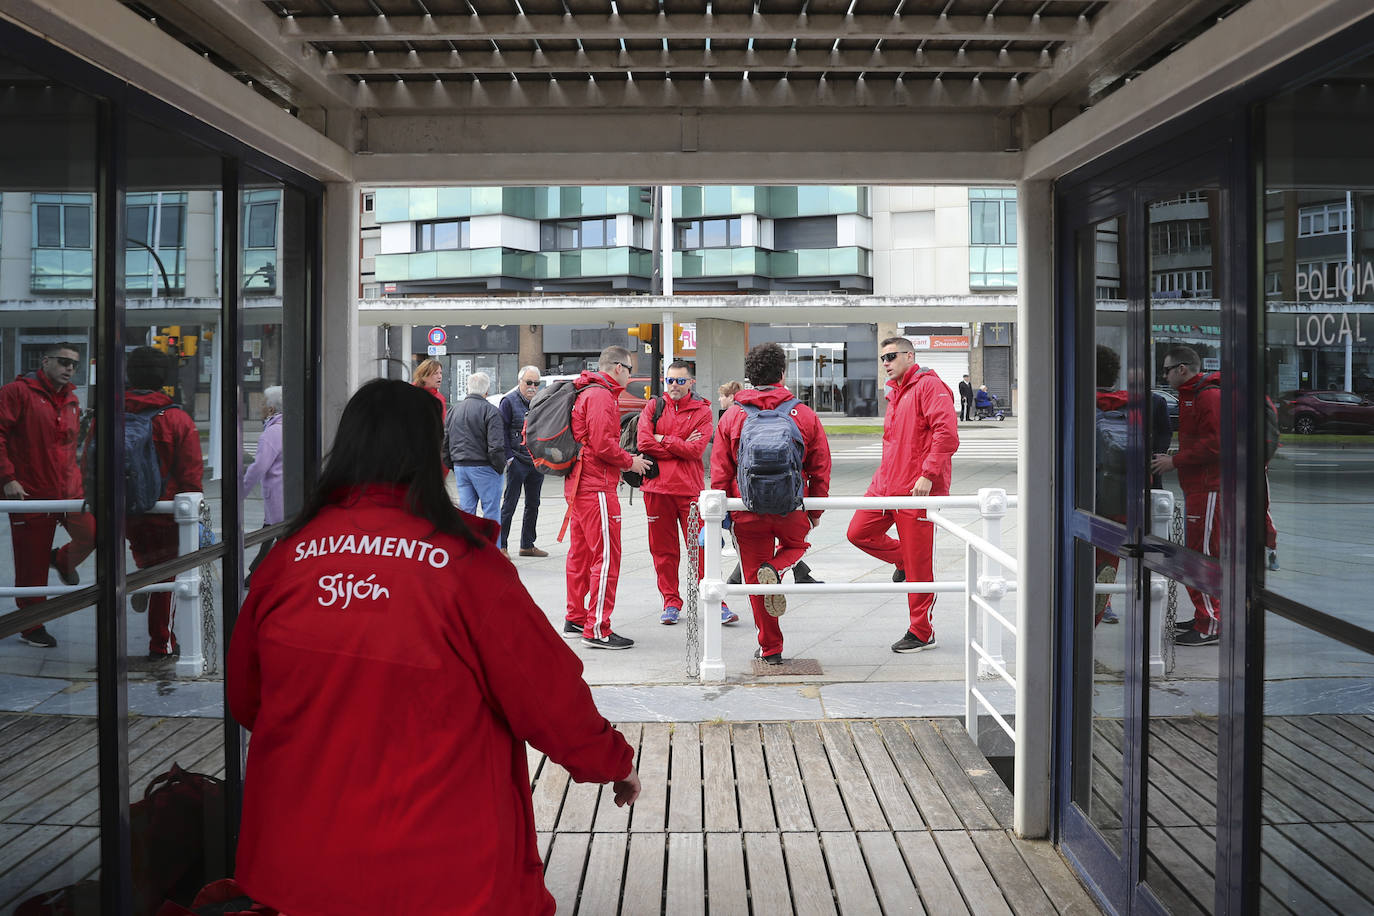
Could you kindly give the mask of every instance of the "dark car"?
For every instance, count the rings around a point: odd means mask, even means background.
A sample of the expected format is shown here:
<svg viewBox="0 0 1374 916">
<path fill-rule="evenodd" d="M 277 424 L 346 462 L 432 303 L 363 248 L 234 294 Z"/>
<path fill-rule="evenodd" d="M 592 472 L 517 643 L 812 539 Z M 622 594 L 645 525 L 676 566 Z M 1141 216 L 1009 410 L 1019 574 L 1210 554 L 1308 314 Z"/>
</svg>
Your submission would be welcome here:
<svg viewBox="0 0 1374 916">
<path fill-rule="evenodd" d="M 1170 430 L 1177 431 L 1179 426 L 1179 402 L 1176 392 L 1171 387 L 1155 387 L 1151 389 L 1153 394 L 1163 398 L 1167 408 Z"/>
<path fill-rule="evenodd" d="M 1374 432 L 1374 403 L 1369 398 L 1351 392 L 1339 391 L 1295 390 L 1281 393 L 1278 400 L 1279 426 L 1303 435 L 1321 431 Z"/>
</svg>

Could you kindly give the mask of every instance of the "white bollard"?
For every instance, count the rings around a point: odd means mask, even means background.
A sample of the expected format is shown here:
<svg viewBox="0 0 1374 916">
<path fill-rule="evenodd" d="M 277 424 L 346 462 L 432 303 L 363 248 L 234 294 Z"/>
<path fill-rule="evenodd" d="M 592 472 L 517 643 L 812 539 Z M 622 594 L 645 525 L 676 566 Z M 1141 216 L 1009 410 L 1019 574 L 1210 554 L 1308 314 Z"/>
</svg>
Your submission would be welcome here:
<svg viewBox="0 0 1374 916">
<path fill-rule="evenodd" d="M 722 579 L 722 525 L 726 512 L 726 492 L 717 490 L 706 490 L 701 493 L 698 504 L 704 527 L 702 554 L 702 578 L 699 589 L 698 610 L 698 622 L 702 640 L 699 680 L 703 682 L 722 680 L 725 675 L 722 654 L 722 627 L 720 605 L 726 598 L 726 585 Z"/>
<path fill-rule="evenodd" d="M 983 538 L 998 550 L 1002 549 L 1002 521 L 1008 511 L 1007 494 L 1003 488 L 981 488 L 978 492 L 979 509 L 983 522 Z M 1002 628 L 1000 623 L 989 615 L 981 614 L 980 642 L 996 664 L 1005 667 L 1005 660 L 1002 653 Z M 986 555 L 981 555 L 981 579 L 999 579 L 1002 574 L 1001 565 Z M 1001 594 L 994 590 L 983 595 L 996 610 L 1001 614 Z M 979 677 L 992 674 L 993 670 L 988 661 L 980 658 L 978 667 Z"/>
<path fill-rule="evenodd" d="M 180 656 L 176 663 L 177 676 L 198 677 L 204 672 L 204 652 L 200 600 L 200 572 L 198 566 L 177 574 L 171 600 L 182 607 L 184 613 L 172 615 Z M 178 526 L 178 556 L 185 556 L 199 549 L 200 537 L 199 531 L 200 513 L 203 496 L 200 492 L 177 494 L 174 499 L 172 515 Z"/>
</svg>

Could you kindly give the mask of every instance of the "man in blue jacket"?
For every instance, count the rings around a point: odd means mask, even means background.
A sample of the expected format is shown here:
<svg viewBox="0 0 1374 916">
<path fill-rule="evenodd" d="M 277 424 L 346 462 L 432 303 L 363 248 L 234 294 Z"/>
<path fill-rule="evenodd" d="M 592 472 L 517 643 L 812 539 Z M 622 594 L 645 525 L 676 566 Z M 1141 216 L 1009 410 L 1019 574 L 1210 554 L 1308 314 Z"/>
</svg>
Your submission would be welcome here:
<svg viewBox="0 0 1374 916">
<path fill-rule="evenodd" d="M 506 483 L 500 518 L 502 527 L 497 546 L 508 554 L 508 540 L 517 506 L 523 490 L 525 501 L 519 551 L 520 556 L 547 557 L 548 552 L 535 546 L 536 527 L 544 475 L 537 470 L 523 440 L 524 421 L 531 401 L 538 390 L 541 376 L 537 368 L 530 364 L 519 371 L 517 386 L 503 397 L 498 408 L 504 428 Z"/>
</svg>

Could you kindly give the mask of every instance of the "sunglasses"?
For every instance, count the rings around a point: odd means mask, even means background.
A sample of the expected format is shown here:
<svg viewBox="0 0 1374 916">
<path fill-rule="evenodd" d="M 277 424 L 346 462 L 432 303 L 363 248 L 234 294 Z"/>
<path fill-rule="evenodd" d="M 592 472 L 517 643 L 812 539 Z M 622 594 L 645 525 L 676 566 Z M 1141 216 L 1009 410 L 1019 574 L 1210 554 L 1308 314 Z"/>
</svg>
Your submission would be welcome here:
<svg viewBox="0 0 1374 916">
<path fill-rule="evenodd" d="M 539 381 L 530 381 L 526 380 L 521 382 L 522 385 L 529 387 L 536 387 L 539 385 Z"/>
<path fill-rule="evenodd" d="M 633 371 L 631 366 L 618 361 L 613 364 L 618 366 L 628 371 Z"/>
<path fill-rule="evenodd" d="M 78 360 L 71 358 L 52 356 L 46 358 L 56 361 L 62 368 L 75 368 L 78 364 Z"/>
<path fill-rule="evenodd" d="M 673 378 L 669 377 L 664 379 L 665 383 L 669 385 L 689 385 L 693 381 L 689 378 Z"/>
<path fill-rule="evenodd" d="M 1177 363 L 1170 365 L 1164 365 L 1162 370 L 1166 373 L 1170 372 L 1174 370 L 1188 365 L 1184 363 Z"/>
<path fill-rule="evenodd" d="M 894 351 L 892 352 L 886 353 L 879 356 L 880 362 L 889 363 L 897 359 L 901 355 L 903 351 Z"/>
</svg>

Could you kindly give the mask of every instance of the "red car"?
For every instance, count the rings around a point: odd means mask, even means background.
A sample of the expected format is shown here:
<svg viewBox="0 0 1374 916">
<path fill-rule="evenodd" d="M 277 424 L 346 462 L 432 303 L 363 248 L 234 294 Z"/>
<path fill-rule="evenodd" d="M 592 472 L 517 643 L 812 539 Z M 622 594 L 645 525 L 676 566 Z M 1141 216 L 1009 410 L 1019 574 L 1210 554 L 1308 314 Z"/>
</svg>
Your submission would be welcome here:
<svg viewBox="0 0 1374 916">
<path fill-rule="evenodd" d="M 1281 427 L 1303 435 L 1321 431 L 1374 432 L 1374 402 L 1361 395 L 1343 391 L 1296 390 L 1280 393 L 1278 408 Z"/>
</svg>

